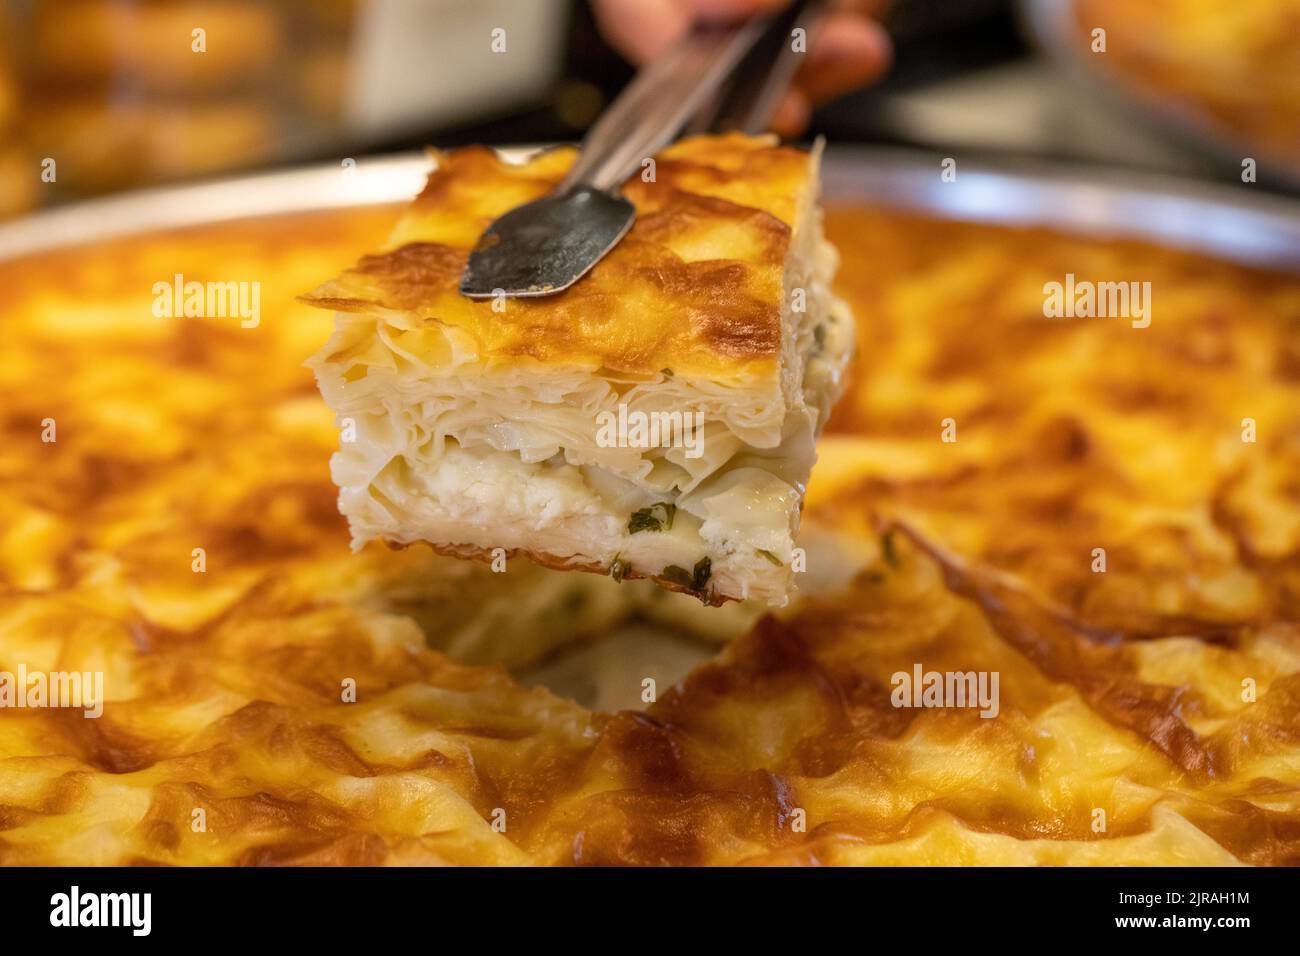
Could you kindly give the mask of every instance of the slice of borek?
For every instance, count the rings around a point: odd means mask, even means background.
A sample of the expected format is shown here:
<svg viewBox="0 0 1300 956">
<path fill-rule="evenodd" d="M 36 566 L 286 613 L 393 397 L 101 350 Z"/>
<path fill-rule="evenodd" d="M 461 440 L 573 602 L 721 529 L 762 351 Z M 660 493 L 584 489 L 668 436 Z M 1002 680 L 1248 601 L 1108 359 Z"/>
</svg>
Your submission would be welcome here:
<svg viewBox="0 0 1300 956">
<path fill-rule="evenodd" d="M 853 345 L 852 316 L 829 290 L 838 257 L 823 237 L 817 200 L 819 153 L 778 146 L 773 139 L 732 136 L 691 138 L 667 149 L 622 188 L 638 210 L 634 227 L 615 249 L 569 291 L 545 298 L 474 301 L 459 295 L 458 283 L 470 249 L 491 219 L 554 188 L 575 156 L 571 149 L 555 149 L 514 164 L 481 147 L 437 155 L 427 186 L 398 223 L 387 247 L 304 298 L 338 313 L 334 336 L 310 362 L 344 439 L 331 465 L 356 548 L 375 538 L 399 546 L 424 541 L 442 553 L 500 561 L 521 553 L 546 566 L 655 581 L 711 603 L 751 598 L 777 606 L 786 602 L 798 564 L 794 538 L 817 435 L 839 393 Z"/>
</svg>

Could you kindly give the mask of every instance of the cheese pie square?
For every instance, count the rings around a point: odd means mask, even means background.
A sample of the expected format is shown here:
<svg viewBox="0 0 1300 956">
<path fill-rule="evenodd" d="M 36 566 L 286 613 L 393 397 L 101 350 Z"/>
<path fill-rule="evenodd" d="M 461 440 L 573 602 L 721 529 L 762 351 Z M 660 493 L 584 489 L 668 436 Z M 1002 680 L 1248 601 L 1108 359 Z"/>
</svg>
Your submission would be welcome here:
<svg viewBox="0 0 1300 956">
<path fill-rule="evenodd" d="M 548 150 L 517 164 L 481 147 L 434 154 L 435 170 L 382 249 L 304 298 L 337 313 L 334 335 L 311 361 L 323 397 L 337 415 L 343 439 L 331 467 L 356 548 L 375 538 L 399 546 L 424 541 L 443 554 L 490 559 L 521 553 L 544 565 L 654 581 L 712 603 L 753 598 L 771 605 L 785 604 L 800 560 L 794 540 L 817 435 L 837 397 L 853 345 L 852 317 L 829 289 L 838 258 L 823 236 L 818 198 L 819 147 L 810 152 L 781 146 L 772 138 L 731 135 L 689 138 L 665 150 L 622 188 L 638 212 L 630 233 L 574 287 L 547 298 L 474 301 L 458 293 L 459 280 L 470 250 L 493 218 L 556 187 L 577 154 L 570 148 Z"/>
</svg>

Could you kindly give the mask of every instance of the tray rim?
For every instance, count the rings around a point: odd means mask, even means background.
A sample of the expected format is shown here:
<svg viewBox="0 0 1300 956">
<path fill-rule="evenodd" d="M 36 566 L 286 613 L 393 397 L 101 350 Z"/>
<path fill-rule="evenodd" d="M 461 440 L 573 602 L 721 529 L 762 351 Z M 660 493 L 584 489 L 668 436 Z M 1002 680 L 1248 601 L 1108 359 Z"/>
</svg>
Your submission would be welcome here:
<svg viewBox="0 0 1300 956">
<path fill-rule="evenodd" d="M 1300 272 L 1300 201 L 1251 185 L 1236 185 L 1105 167 L 1023 159 L 958 160 L 956 180 L 947 183 L 941 178 L 943 151 L 873 146 L 828 147 L 823 157 L 823 192 L 826 205 L 873 204 L 959 221 L 1057 228 L 1067 232 L 1110 238 L 1127 237 L 1200 252 L 1252 266 Z M 55 208 L 0 225 L 0 262 L 130 236 L 255 218 L 406 202 L 418 193 L 433 162 L 427 154 L 412 152 L 358 159 L 352 169 L 330 162 L 188 184 L 156 187 Z M 517 161 L 546 146 L 500 147 L 503 157 Z"/>
</svg>

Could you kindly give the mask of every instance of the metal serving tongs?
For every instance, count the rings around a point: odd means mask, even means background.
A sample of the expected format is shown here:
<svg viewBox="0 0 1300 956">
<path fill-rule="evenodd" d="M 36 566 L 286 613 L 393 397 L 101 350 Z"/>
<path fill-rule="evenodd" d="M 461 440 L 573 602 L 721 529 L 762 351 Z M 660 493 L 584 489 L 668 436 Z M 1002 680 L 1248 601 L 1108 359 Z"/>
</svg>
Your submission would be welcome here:
<svg viewBox="0 0 1300 956">
<path fill-rule="evenodd" d="M 674 139 L 689 124 L 690 131 L 735 130 L 752 133 L 763 131 L 800 61 L 791 39 L 797 26 L 810 33 L 825 0 L 797 0 L 784 11 L 731 27 L 703 26 L 695 28 L 666 55 L 642 70 L 589 130 L 573 166 L 554 192 L 497 217 L 482 235 L 470 255 L 459 290 L 470 298 L 535 297 L 556 294 L 573 285 L 616 245 L 631 227 L 636 214 L 633 205 L 618 193 L 621 185 L 645 160 Z"/>
</svg>

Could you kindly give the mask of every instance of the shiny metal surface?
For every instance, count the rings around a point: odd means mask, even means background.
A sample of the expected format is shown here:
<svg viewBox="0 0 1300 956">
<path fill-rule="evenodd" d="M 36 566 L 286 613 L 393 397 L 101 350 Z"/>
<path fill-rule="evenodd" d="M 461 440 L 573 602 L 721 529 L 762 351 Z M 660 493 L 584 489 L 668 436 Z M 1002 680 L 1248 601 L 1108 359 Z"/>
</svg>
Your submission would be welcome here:
<svg viewBox="0 0 1300 956">
<path fill-rule="evenodd" d="M 635 222 L 636 209 L 626 197 L 580 184 L 570 189 L 557 191 L 514 208 L 493 221 L 479 238 L 469 256 L 460 281 L 460 294 L 477 299 L 494 299 L 498 296 L 527 298 L 542 297 L 559 293 L 576 283 L 619 243 Z"/>
<path fill-rule="evenodd" d="M 1256 191 L 1245 183 L 1235 187 L 1173 177 L 1049 163 L 958 164 L 955 182 L 944 182 L 941 176 L 942 153 L 924 155 L 911 151 L 848 148 L 828 151 L 823 174 L 826 202 L 874 202 L 957 220 L 1012 225 L 1039 225 L 1102 237 L 1131 237 L 1211 254 L 1248 265 L 1300 271 L 1300 201 Z"/>
</svg>

